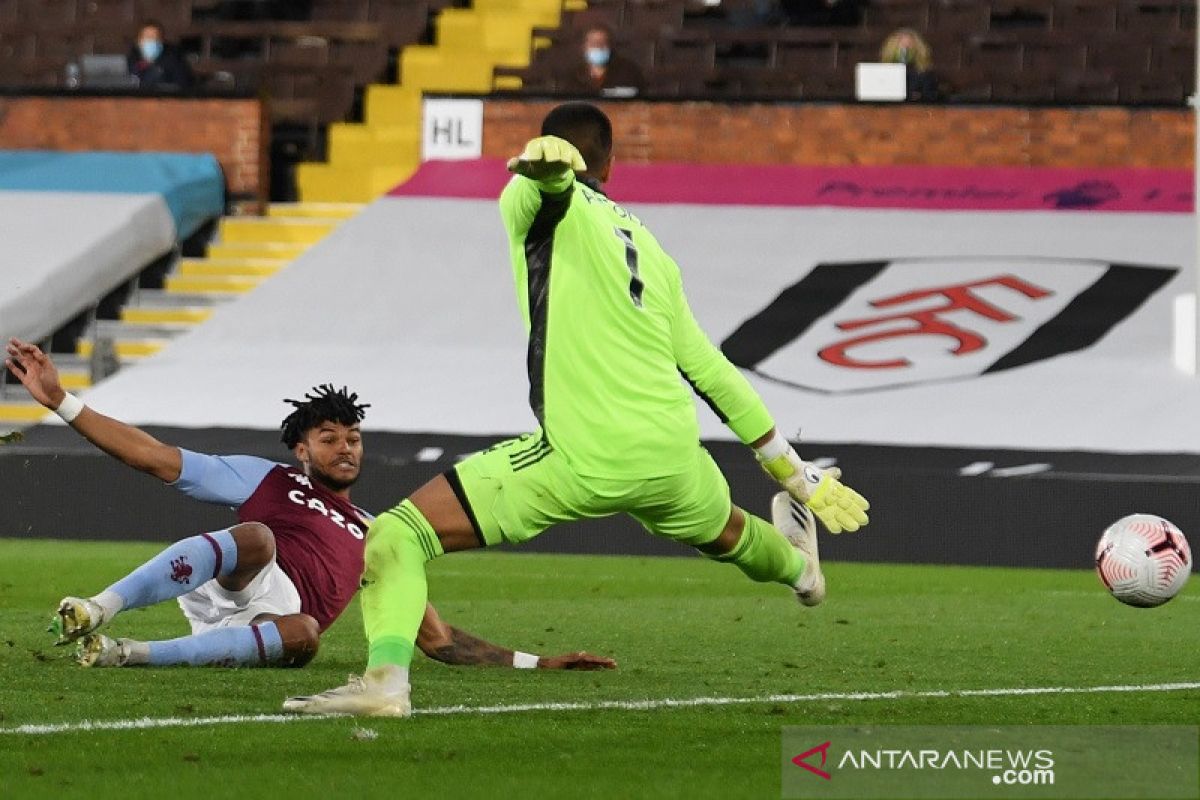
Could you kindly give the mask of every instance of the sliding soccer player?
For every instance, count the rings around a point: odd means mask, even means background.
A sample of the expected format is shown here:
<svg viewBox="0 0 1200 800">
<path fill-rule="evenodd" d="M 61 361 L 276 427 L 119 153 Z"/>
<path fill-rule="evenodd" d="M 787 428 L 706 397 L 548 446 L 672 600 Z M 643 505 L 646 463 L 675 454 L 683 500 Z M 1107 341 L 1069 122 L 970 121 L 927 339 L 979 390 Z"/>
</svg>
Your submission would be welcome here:
<svg viewBox="0 0 1200 800">
<path fill-rule="evenodd" d="M 368 405 L 357 403 L 357 395 L 328 386 L 318 387 L 301 401 L 287 400 L 294 410 L 282 422 L 282 439 L 300 464 L 299 468 L 245 455 L 211 456 L 164 444 L 146 432 L 96 412 L 62 389 L 53 361 L 35 346 L 15 339 L 8 343 L 6 366 L 15 372 L 34 399 L 51 409 L 97 447 L 131 467 L 154 476 L 198 500 L 236 507 L 240 523 L 224 530 L 205 533 L 179 541 L 100 593 L 88 598 L 66 597 L 58 606 L 53 625 L 62 645 L 79 639 L 78 658 L 84 666 L 248 665 L 303 666 L 317 653 L 320 634 L 340 616 L 358 588 L 363 565 L 364 536 L 372 517 L 350 502 L 350 489 L 359 476 L 363 447 L 360 425 Z M 425 606 L 416 645 L 430 657 L 448 664 L 506 664 L 518 667 L 608 669 L 616 663 L 584 652 L 543 658 L 501 648 L 444 623 L 431 605 Z M 95 631 L 124 611 L 177 598 L 194 634 L 167 641 L 116 640 Z"/>
<path fill-rule="evenodd" d="M 412 713 L 408 670 L 426 600 L 425 563 L 445 552 L 526 540 L 559 522 L 628 512 L 651 532 L 687 544 L 720 561 L 732 563 L 753 580 L 788 585 L 804 605 L 816 605 L 825 598 L 813 514 L 834 534 L 867 524 L 867 501 L 840 482 L 840 470 L 821 470 L 798 457 L 747 380 L 702 333 L 684 297 L 679 269 L 640 221 L 602 192 L 611 168 L 612 132 L 608 118 L 594 105 L 569 102 L 550 111 L 540 132 L 508 166 L 516 174 L 499 198 L 522 312 L 529 331 L 527 359 L 531 407 L 541 427 L 536 434 L 501 443 L 464 461 L 376 519 L 368 532 L 362 608 L 370 650 L 364 679 L 312 696 L 289 698 L 283 708 L 296 712 L 402 716 Z M 705 398 L 742 442 L 752 446 L 766 471 L 785 487 L 772 502 L 773 524 L 731 505 L 728 483 L 699 441 L 694 403 L 685 381 Z"/>
</svg>

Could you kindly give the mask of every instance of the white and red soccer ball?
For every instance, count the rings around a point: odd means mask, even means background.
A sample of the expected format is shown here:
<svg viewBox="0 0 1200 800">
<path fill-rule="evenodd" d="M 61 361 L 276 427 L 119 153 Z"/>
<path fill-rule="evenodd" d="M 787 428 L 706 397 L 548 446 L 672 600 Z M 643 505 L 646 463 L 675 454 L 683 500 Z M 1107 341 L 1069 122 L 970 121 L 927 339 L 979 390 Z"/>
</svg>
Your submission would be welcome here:
<svg viewBox="0 0 1200 800">
<path fill-rule="evenodd" d="M 1119 519 L 1104 531 L 1096 550 L 1096 570 L 1100 579 L 1112 595 L 1121 602 L 1135 607 L 1153 607 L 1161 605 L 1173 598 L 1184 587 L 1192 568 L 1192 559 L 1188 542 L 1180 530 L 1166 519 L 1151 514 L 1134 514 Z"/>
</svg>

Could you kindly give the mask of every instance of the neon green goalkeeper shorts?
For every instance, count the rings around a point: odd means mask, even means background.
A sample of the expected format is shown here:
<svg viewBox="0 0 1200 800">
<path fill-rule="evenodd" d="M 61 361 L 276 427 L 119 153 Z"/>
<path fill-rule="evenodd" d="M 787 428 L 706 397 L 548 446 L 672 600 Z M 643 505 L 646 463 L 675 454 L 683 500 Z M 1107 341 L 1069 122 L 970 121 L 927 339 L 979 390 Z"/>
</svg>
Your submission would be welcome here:
<svg viewBox="0 0 1200 800">
<path fill-rule="evenodd" d="M 709 543 L 721 533 L 731 514 L 730 491 L 726 480 L 708 452 L 697 443 L 693 469 L 682 474 L 632 480 L 580 477 L 540 434 L 530 434 L 499 443 L 462 461 L 446 475 L 485 545 L 525 542 L 554 524 L 627 512 L 652 533 L 692 546 Z"/>
</svg>

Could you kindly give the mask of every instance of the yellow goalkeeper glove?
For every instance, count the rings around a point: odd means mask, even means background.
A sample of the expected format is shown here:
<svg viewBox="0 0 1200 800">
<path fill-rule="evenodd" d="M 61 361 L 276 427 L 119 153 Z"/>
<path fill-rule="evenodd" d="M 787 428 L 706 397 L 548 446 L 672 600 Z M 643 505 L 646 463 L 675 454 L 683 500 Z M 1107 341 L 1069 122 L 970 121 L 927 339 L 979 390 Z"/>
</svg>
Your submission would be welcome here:
<svg viewBox="0 0 1200 800">
<path fill-rule="evenodd" d="M 841 470 L 835 467 L 824 470 L 800 459 L 790 444 L 777 433 L 774 439 L 756 450 L 756 457 L 763 469 L 793 497 L 809 508 L 830 533 L 853 532 L 870 522 L 866 513 L 870 505 L 863 496 L 840 481 Z"/>
<path fill-rule="evenodd" d="M 542 136 L 530 140 L 521 154 L 508 160 L 507 167 L 509 171 L 539 182 L 549 182 L 561 177 L 565 177 L 568 171 L 581 172 L 587 169 L 586 163 L 577 149 L 570 142 L 555 136 Z"/>
</svg>

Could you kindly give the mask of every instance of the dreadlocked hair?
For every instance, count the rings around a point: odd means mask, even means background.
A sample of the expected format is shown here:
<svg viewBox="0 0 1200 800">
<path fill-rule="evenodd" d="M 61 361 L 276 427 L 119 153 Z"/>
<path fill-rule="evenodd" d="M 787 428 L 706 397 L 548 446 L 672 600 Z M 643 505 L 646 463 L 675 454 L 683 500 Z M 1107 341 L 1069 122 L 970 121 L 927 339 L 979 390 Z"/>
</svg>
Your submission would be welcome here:
<svg viewBox="0 0 1200 800">
<path fill-rule="evenodd" d="M 348 393 L 347 387 L 337 390 L 330 384 L 323 384 L 306 393 L 304 401 L 284 398 L 284 402 L 293 406 L 295 410 L 284 419 L 281 425 L 283 443 L 290 449 L 298 444 L 305 432 L 325 422 L 334 422 L 349 426 L 362 421 L 365 416 L 365 411 L 371 404 L 357 404 L 358 397 L 357 393 Z"/>
</svg>

